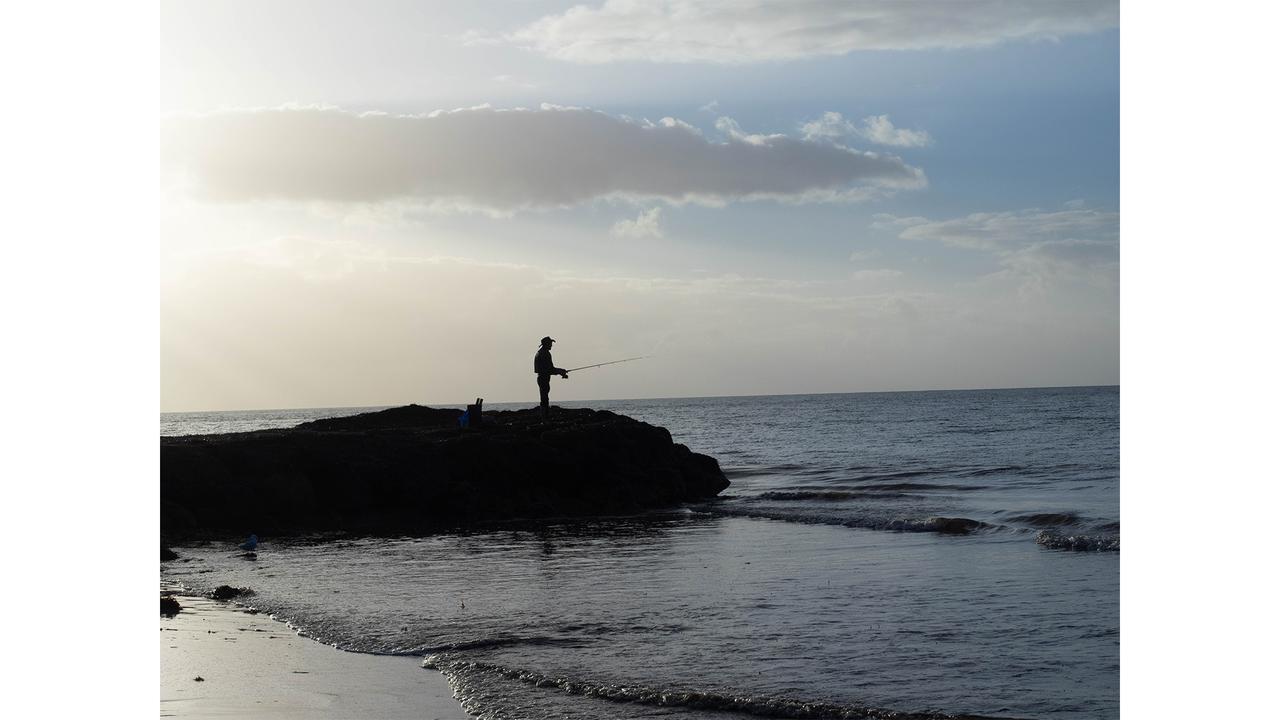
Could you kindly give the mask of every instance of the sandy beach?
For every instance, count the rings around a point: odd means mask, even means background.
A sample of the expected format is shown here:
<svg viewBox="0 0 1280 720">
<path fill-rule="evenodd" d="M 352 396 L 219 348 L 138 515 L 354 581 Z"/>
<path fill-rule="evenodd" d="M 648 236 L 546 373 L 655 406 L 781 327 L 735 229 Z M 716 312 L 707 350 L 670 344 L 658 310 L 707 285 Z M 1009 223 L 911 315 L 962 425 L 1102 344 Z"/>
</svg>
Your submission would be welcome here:
<svg viewBox="0 0 1280 720">
<path fill-rule="evenodd" d="M 298 635 L 287 626 L 264 615 L 250 613 L 232 603 L 187 596 L 176 596 L 183 610 L 171 618 L 161 617 L 159 634 L 161 675 L 160 716 L 180 718 L 333 718 L 466 720 L 469 716 L 463 712 L 442 674 L 422 667 L 420 658 L 380 656 L 344 652 Z"/>
</svg>

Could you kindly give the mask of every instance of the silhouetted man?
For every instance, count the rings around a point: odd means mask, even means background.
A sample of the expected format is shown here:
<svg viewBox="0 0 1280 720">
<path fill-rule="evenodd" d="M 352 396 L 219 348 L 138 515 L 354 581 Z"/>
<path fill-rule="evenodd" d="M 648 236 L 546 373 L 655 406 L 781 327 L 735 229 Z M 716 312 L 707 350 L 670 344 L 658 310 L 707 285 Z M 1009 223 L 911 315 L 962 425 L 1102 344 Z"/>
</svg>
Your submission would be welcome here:
<svg viewBox="0 0 1280 720">
<path fill-rule="evenodd" d="M 543 421 L 549 418 L 549 407 L 550 375 L 558 374 L 567 380 L 568 372 L 554 365 L 550 351 L 551 347 L 555 340 L 548 336 L 541 339 L 541 347 L 534 357 L 534 370 L 537 375 L 537 382 L 540 392 L 540 404 Z"/>
</svg>

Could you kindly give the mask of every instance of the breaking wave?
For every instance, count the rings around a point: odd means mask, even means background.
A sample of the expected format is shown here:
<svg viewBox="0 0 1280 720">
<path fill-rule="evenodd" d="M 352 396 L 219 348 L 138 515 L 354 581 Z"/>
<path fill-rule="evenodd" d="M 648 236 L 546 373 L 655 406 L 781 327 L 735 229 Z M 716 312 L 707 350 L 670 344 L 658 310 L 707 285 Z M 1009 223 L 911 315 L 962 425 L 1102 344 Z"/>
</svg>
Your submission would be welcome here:
<svg viewBox="0 0 1280 720">
<path fill-rule="evenodd" d="M 574 647 L 583 645 L 583 641 L 566 638 L 560 638 L 548 636 L 504 636 L 430 646 L 421 646 L 410 651 L 398 652 L 394 654 L 409 655 L 440 654 L 445 652 L 474 650 L 491 650 L 517 646 L 555 646 Z"/>
<path fill-rule="evenodd" d="M 449 659 L 441 654 L 424 658 L 423 666 L 441 671 L 450 682 L 465 711 L 484 720 L 503 720 L 516 717 L 502 708 L 501 693 L 493 692 L 492 681 L 516 681 L 539 689 L 615 702 L 662 707 L 677 707 L 705 711 L 729 712 L 768 718 L 785 718 L 859 720 L 995 720 L 986 716 L 932 712 L 914 712 L 758 695 L 725 693 L 711 690 L 672 689 L 589 681 L 557 676 L 490 663 Z"/>
<path fill-rule="evenodd" d="M 1080 551 L 1107 551 L 1118 552 L 1120 548 L 1120 539 L 1119 535 L 1103 534 L 1063 534 L 1048 530 L 1042 530 L 1036 534 L 1036 542 L 1042 546 L 1053 549 Z"/>
<path fill-rule="evenodd" d="M 853 528 L 899 532 L 932 532 L 944 534 L 966 534 L 981 530 L 994 530 L 1003 527 L 970 518 L 956 517 L 929 516 L 920 518 L 904 518 L 878 514 L 832 514 L 801 512 L 790 509 L 755 506 L 739 503 L 713 503 L 694 506 L 696 510 L 714 515 L 761 518 L 786 522 L 809 524 L 836 525 Z"/>
<path fill-rule="evenodd" d="M 887 508 L 882 513 L 864 508 L 842 508 L 835 504 L 847 500 L 867 499 L 857 491 L 773 491 L 751 496 L 731 496 L 723 501 L 692 506 L 695 511 L 720 516 L 748 517 L 805 524 L 830 525 L 879 531 L 960 535 L 991 532 L 1029 533 L 1039 527 L 1034 540 L 1043 547 L 1058 550 L 1119 552 L 1120 547 L 1119 523 L 1111 522 L 1087 526 L 1088 520 L 1075 512 L 1027 513 L 1009 516 L 1003 524 L 963 517 L 936 515 L 909 518 L 894 514 Z M 809 501 L 808 506 L 800 507 L 767 504 L 776 501 Z M 1068 528 L 1080 528 L 1081 532 L 1069 532 Z"/>
</svg>

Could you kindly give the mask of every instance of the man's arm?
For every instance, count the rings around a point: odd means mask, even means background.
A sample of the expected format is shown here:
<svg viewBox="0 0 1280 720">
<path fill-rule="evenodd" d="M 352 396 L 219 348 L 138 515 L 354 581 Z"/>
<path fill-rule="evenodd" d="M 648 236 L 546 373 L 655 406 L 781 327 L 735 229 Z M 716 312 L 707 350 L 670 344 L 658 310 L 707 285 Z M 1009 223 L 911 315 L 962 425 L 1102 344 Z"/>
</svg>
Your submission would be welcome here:
<svg viewBox="0 0 1280 720">
<path fill-rule="evenodd" d="M 554 366 L 550 353 L 546 353 L 546 365 L 550 366 L 549 374 L 559 374 L 563 378 L 568 378 L 568 372 L 561 368 Z"/>
</svg>

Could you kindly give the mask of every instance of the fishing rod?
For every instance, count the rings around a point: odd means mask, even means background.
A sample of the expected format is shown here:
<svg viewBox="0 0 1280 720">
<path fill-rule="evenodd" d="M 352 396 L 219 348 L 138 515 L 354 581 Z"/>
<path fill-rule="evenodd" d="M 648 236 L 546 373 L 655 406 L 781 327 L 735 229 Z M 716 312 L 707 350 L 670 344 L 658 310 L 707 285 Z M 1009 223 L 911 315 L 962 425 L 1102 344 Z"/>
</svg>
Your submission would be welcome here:
<svg viewBox="0 0 1280 720">
<path fill-rule="evenodd" d="M 620 363 L 647 358 L 652 356 L 638 356 L 629 358 L 579 367 L 566 370 L 565 373 L 570 372 Z"/>
</svg>

